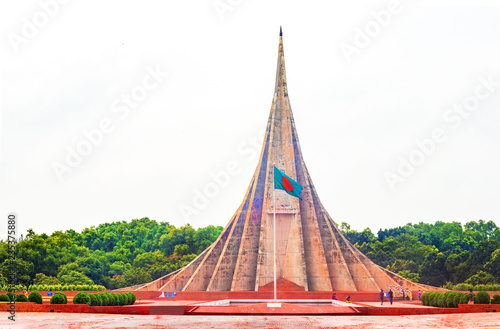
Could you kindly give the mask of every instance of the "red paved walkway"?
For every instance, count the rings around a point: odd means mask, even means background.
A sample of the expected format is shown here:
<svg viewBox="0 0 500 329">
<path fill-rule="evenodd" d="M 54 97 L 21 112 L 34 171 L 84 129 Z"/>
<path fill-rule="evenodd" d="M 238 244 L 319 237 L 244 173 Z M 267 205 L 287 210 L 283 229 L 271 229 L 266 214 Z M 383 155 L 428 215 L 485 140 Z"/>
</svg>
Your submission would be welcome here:
<svg viewBox="0 0 500 329">
<path fill-rule="evenodd" d="M 69 328 L 74 329 L 107 328 L 192 328 L 201 329 L 264 328 L 350 328 L 354 329 L 391 328 L 477 328 L 500 329 L 500 313 L 471 314 L 423 315 L 419 316 L 379 316 L 375 317 L 367 316 L 342 316 L 338 317 L 318 316 L 213 316 L 169 316 L 135 315 L 91 314 L 80 314 L 62 313 L 58 314 L 38 313 L 17 313 L 15 324 L 7 320 L 7 313 L 2 313 L 0 319 L 0 328 L 47 329 Z"/>
</svg>

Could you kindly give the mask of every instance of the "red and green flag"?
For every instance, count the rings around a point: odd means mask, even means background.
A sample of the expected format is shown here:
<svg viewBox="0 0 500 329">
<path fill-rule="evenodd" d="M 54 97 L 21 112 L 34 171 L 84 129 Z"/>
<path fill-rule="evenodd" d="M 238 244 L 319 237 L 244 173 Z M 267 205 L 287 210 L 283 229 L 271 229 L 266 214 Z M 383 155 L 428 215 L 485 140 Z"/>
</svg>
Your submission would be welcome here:
<svg viewBox="0 0 500 329">
<path fill-rule="evenodd" d="M 303 199 L 300 194 L 303 188 L 300 184 L 296 182 L 275 166 L 274 167 L 274 188 L 284 190 L 288 194 L 297 197 L 301 200 Z"/>
</svg>

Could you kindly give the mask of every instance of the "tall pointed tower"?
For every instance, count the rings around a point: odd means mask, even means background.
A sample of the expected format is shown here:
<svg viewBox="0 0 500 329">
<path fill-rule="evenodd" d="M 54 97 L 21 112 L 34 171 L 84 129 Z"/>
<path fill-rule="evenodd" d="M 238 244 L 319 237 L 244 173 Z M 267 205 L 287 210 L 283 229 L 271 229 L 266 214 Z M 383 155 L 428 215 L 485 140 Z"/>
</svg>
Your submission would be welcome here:
<svg viewBox="0 0 500 329">
<path fill-rule="evenodd" d="M 273 165 L 275 165 L 303 186 L 302 201 L 287 194 L 283 191 L 276 191 L 276 242 L 278 291 L 281 284 L 309 291 L 373 291 L 399 285 L 418 290 L 424 288 L 378 266 L 355 248 L 341 233 L 321 203 L 303 159 L 288 94 L 282 33 L 280 29 L 275 89 L 260 159 L 242 203 L 216 241 L 185 267 L 143 286 L 138 290 L 189 291 L 257 291 L 274 282 L 273 269 L 274 258 L 273 221 Z"/>
</svg>

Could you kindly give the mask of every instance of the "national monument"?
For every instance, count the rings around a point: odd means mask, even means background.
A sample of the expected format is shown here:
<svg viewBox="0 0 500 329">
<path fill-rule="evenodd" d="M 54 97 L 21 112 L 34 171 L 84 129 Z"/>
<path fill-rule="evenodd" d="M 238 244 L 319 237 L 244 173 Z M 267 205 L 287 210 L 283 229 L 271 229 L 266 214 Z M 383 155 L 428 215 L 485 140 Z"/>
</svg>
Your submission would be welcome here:
<svg viewBox="0 0 500 329">
<path fill-rule="evenodd" d="M 273 215 L 276 211 L 276 270 L 278 289 L 291 286 L 306 291 L 377 291 L 381 288 L 385 290 L 395 286 L 404 286 L 411 290 L 426 290 L 425 286 L 411 282 L 375 264 L 350 243 L 342 234 L 322 204 L 316 191 L 302 155 L 288 94 L 282 33 L 280 29 L 275 89 L 262 149 L 257 167 L 241 204 L 216 241 L 185 267 L 142 286 L 137 290 L 181 291 L 258 291 L 265 286 L 274 284 L 273 266 L 274 262 Z M 273 171 L 274 165 L 303 186 L 302 200 L 290 196 L 282 191 L 276 191 L 276 209 L 273 208 Z"/>
</svg>

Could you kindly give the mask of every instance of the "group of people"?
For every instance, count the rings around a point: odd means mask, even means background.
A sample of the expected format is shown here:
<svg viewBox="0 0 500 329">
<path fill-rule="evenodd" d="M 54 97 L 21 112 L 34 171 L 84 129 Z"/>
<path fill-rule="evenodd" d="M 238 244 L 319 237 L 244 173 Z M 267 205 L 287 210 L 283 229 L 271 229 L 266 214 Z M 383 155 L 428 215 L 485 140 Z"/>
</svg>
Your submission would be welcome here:
<svg viewBox="0 0 500 329">
<path fill-rule="evenodd" d="M 388 293 L 387 291 L 387 296 L 391 305 L 393 304 L 394 293 L 390 287 Z M 386 296 L 382 288 L 380 290 L 380 297 L 381 305 L 383 305 L 384 299 Z M 474 301 L 474 294 L 471 288 L 470 292 L 469 303 L 473 303 Z M 352 303 L 350 295 L 347 295 L 345 303 Z M 337 296 L 336 298 L 336 293 L 333 293 L 332 297 L 332 301 L 338 301 Z M 421 300 L 422 294 L 421 290 L 418 290 L 418 296 L 419 300 Z M 405 297 L 405 290 L 402 290 L 403 296 L 403 300 Z"/>
<path fill-rule="evenodd" d="M 391 306 L 393 303 L 394 293 L 391 288 L 389 291 L 387 292 L 387 296 L 389 299 Z M 382 288 L 380 290 L 380 297 L 381 305 L 383 305 L 385 294 Z M 421 290 L 418 290 L 418 296 L 419 300 L 421 300 L 422 294 Z M 406 290 L 402 289 L 403 299 L 404 301 L 405 297 L 405 291 Z"/>
<path fill-rule="evenodd" d="M 348 303 L 352 303 L 351 300 L 350 296 L 349 294 L 346 298 L 346 301 L 344 302 Z M 336 296 L 336 293 L 333 293 L 332 297 L 332 301 L 336 301 L 338 300 Z"/>
<path fill-rule="evenodd" d="M 388 293 L 387 291 L 387 296 L 391 305 L 393 304 L 394 294 L 393 290 L 390 287 Z M 381 305 L 383 305 L 384 299 L 386 295 L 381 287 L 380 292 L 380 297 Z M 345 302 L 348 303 L 352 303 L 350 295 L 348 295 Z M 337 301 L 336 293 L 333 293 L 332 297 L 332 301 Z M 422 294 L 421 290 L 418 290 L 418 296 L 419 300 L 421 300 Z M 403 295 L 403 300 L 405 297 L 405 290 L 403 289 L 402 291 Z M 471 294 L 472 296 L 472 291 Z"/>
</svg>

